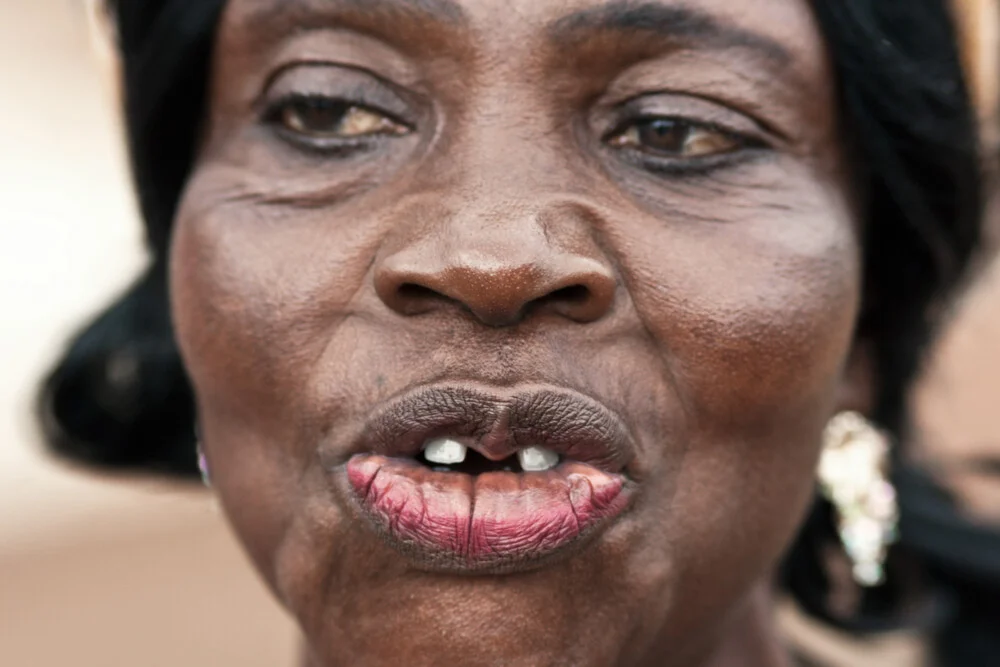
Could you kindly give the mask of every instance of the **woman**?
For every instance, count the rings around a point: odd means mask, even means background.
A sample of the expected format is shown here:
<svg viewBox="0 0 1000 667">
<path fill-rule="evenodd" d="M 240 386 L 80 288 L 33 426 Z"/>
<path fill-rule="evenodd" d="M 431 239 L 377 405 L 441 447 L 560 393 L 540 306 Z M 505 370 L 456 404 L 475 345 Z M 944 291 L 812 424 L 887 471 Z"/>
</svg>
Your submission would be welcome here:
<svg viewBox="0 0 1000 667">
<path fill-rule="evenodd" d="M 953 643 L 952 620 L 977 618 L 963 589 L 909 541 L 906 493 L 920 481 L 901 477 L 903 543 L 890 551 L 898 507 L 882 469 L 883 431 L 904 435 L 906 394 L 934 322 L 980 242 L 980 190 L 976 130 L 944 1 L 885 2 L 526 0 L 132 0 L 112 6 L 123 57 L 128 129 L 138 189 L 155 259 L 148 275 L 80 337 L 45 388 L 46 417 L 53 443 L 66 454 L 109 465 L 193 470 L 196 415 L 204 471 L 255 566 L 305 632 L 309 665 L 789 665 L 771 614 L 776 575 L 811 613 L 857 631 L 913 624 L 935 630 L 942 664 L 969 664 Z M 818 471 L 825 500 L 810 514 Z"/>
</svg>

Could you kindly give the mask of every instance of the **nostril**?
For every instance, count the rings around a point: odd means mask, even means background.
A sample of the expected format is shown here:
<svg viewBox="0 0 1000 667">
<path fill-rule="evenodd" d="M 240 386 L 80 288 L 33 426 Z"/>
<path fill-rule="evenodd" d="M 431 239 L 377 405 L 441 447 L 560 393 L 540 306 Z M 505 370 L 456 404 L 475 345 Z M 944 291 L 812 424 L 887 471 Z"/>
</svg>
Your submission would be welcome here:
<svg viewBox="0 0 1000 667">
<path fill-rule="evenodd" d="M 587 322 L 600 319 L 610 307 L 614 289 L 609 286 L 606 290 L 601 283 L 595 283 L 593 287 L 585 283 L 575 283 L 552 291 L 534 300 L 528 305 L 527 310 L 536 311 L 550 311 L 579 322 Z"/>
<path fill-rule="evenodd" d="M 422 267 L 400 261 L 387 262 L 378 268 L 375 277 L 375 289 L 382 301 L 396 313 L 413 316 L 444 309 L 468 313 L 490 327 L 503 327 L 515 325 L 531 313 L 557 315 L 582 323 L 594 321 L 604 316 L 612 306 L 617 283 L 613 274 L 607 268 L 588 258 L 556 256 L 535 264 L 525 262 L 512 266 L 503 266 L 496 262 L 454 262 Z"/>
<path fill-rule="evenodd" d="M 584 285 L 578 284 L 558 289 L 543 297 L 539 301 L 543 302 L 548 301 L 552 301 L 575 304 L 583 304 L 590 300 L 592 296 L 590 289 Z"/>
<path fill-rule="evenodd" d="M 410 315 L 420 314 L 432 309 L 441 302 L 454 302 L 454 300 L 446 295 L 429 287 L 414 282 L 404 282 L 396 288 L 394 298 L 397 310 Z"/>
<path fill-rule="evenodd" d="M 561 312 L 576 310 L 586 305 L 592 298 L 592 291 L 584 285 L 577 284 L 557 289 L 534 300 L 528 305 L 528 309 L 534 310 L 543 309 L 552 309 Z"/>
<path fill-rule="evenodd" d="M 397 295 L 400 299 L 407 300 L 418 300 L 423 301 L 436 298 L 443 298 L 443 295 L 428 287 L 413 283 L 403 283 L 397 290 Z"/>
</svg>

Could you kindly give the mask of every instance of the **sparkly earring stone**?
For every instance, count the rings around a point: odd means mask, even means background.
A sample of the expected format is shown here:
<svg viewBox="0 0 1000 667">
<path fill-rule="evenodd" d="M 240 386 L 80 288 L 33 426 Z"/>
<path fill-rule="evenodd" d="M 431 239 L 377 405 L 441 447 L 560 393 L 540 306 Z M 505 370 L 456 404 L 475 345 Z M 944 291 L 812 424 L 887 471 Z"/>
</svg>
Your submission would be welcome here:
<svg viewBox="0 0 1000 667">
<path fill-rule="evenodd" d="M 844 412 L 834 417 L 828 425 L 824 434 L 824 446 L 819 469 L 820 486 L 824 497 L 836 508 L 838 533 L 845 550 L 853 565 L 853 577 L 859 585 L 867 587 L 879 586 L 885 581 L 884 565 L 888 552 L 888 547 L 898 539 L 899 510 L 895 490 L 887 477 L 889 454 L 888 439 L 857 412 Z"/>
<path fill-rule="evenodd" d="M 211 479 L 207 460 L 200 446 L 199 445 L 197 452 L 197 462 L 203 484 L 207 487 L 211 489 Z"/>
</svg>

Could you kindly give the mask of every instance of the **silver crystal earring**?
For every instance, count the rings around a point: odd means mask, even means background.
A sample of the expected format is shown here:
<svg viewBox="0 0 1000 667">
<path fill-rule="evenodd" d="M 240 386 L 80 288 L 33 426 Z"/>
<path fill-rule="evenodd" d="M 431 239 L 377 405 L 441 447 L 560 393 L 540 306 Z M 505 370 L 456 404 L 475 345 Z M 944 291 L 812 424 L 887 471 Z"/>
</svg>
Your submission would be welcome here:
<svg viewBox="0 0 1000 667">
<path fill-rule="evenodd" d="M 212 485 L 210 471 L 207 459 L 204 453 L 202 431 L 199 419 L 194 422 L 194 438 L 196 445 L 197 464 L 204 486 L 211 489 Z"/>
<path fill-rule="evenodd" d="M 197 443 L 197 463 L 203 484 L 208 488 L 212 488 L 211 478 L 208 463 L 200 442 Z"/>
<path fill-rule="evenodd" d="M 826 427 L 819 469 L 820 491 L 836 510 L 838 535 L 852 564 L 853 579 L 862 587 L 873 587 L 882 584 L 885 579 L 884 567 L 890 545 L 898 539 L 898 525 L 899 513 L 895 490 L 888 478 L 889 456 L 889 439 L 863 416 L 855 412 L 842 412 L 834 417 Z"/>
</svg>

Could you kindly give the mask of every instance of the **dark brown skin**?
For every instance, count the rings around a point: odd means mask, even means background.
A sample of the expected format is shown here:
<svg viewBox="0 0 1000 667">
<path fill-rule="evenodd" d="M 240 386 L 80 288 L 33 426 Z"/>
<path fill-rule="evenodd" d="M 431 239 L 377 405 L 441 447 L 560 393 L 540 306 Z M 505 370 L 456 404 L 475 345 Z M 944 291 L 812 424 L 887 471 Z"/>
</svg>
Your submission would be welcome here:
<svg viewBox="0 0 1000 667">
<path fill-rule="evenodd" d="M 178 336 L 196 390 L 205 445 L 222 506 L 265 580 L 303 627 L 314 666 L 766 666 L 786 664 L 771 627 L 767 583 L 812 499 L 822 428 L 837 409 L 864 407 L 855 333 L 861 290 L 858 232 L 825 47 L 806 0 L 686 0 L 687 16 L 670 0 L 624 6 L 598 0 L 231 0 L 222 21 L 202 150 L 177 218 L 171 283 Z M 333 489 L 327 463 L 344 458 L 365 417 L 390 397 L 438 381 L 502 388 L 533 384 L 570 388 L 593 397 L 623 417 L 639 450 L 627 472 L 638 488 L 630 510 L 585 547 L 540 569 L 502 576 L 448 576 L 416 563 L 379 539 Z M 349 100 L 361 109 L 342 122 L 327 109 L 279 103 L 289 92 Z M 648 118 L 682 118 L 666 130 L 657 136 Z"/>
</svg>

